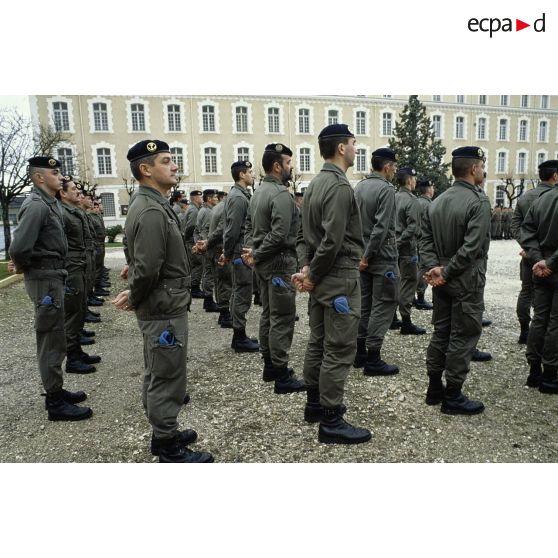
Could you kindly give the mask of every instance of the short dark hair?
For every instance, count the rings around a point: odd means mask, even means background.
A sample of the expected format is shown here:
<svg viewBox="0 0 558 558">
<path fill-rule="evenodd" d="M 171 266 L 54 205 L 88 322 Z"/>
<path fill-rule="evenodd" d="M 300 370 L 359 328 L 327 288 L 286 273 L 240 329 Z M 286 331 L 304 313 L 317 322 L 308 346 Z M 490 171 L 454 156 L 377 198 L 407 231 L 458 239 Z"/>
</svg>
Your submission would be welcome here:
<svg viewBox="0 0 558 558">
<path fill-rule="evenodd" d="M 396 178 L 396 182 L 398 186 L 405 186 L 407 183 L 407 179 L 412 176 L 410 174 L 398 172 Z"/>
<path fill-rule="evenodd" d="M 373 156 L 371 161 L 372 169 L 376 171 L 382 171 L 384 167 L 388 164 L 393 163 L 393 161 L 389 159 L 383 157 L 377 156 Z"/>
<path fill-rule="evenodd" d="M 452 173 L 455 178 L 461 178 L 467 175 L 469 171 L 473 165 L 478 164 L 479 159 L 469 158 L 460 158 L 462 157 L 452 159 Z"/>
<path fill-rule="evenodd" d="M 433 188 L 433 184 L 429 182 L 427 183 L 422 183 L 417 185 L 417 190 L 420 194 L 424 194 L 429 188 Z"/>
<path fill-rule="evenodd" d="M 130 166 L 132 174 L 136 180 L 140 181 L 142 179 L 143 175 L 140 170 L 140 164 L 146 164 L 151 167 L 154 166 L 154 162 L 158 154 L 154 154 L 147 157 L 135 160 L 130 162 Z"/>
<path fill-rule="evenodd" d="M 320 155 L 325 159 L 330 159 L 334 157 L 337 151 L 338 144 L 348 144 L 350 137 L 344 137 L 328 137 L 319 139 L 319 143 Z"/>
<path fill-rule="evenodd" d="M 232 177 L 235 182 L 238 182 L 241 173 L 245 173 L 250 171 L 250 169 L 246 167 L 238 166 L 234 166 L 231 170 Z"/>
<path fill-rule="evenodd" d="M 539 171 L 539 176 L 540 180 L 544 181 L 548 181 L 552 176 L 554 173 L 558 172 L 558 169 L 550 167 L 551 168 L 548 167 L 544 168 L 540 168 Z"/>
<path fill-rule="evenodd" d="M 282 157 L 283 153 L 277 151 L 267 150 L 263 154 L 262 161 L 262 165 L 264 172 L 268 173 L 272 171 L 273 166 L 275 162 L 279 162 L 282 166 Z"/>
</svg>

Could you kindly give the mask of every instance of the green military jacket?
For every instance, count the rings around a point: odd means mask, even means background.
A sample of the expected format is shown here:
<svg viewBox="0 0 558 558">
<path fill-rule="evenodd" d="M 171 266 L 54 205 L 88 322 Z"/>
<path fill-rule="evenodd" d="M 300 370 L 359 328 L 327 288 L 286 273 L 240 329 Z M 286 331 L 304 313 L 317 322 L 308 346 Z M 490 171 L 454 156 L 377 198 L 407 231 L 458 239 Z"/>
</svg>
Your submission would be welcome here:
<svg viewBox="0 0 558 558">
<path fill-rule="evenodd" d="M 296 257 L 296 240 L 299 223 L 299 218 L 296 204 L 287 187 L 276 178 L 268 175 L 263 180 L 251 199 L 247 214 L 245 243 L 253 249 L 253 255 L 256 267 L 261 267 L 280 255 Z"/>
<path fill-rule="evenodd" d="M 128 279 L 130 291 L 130 301 L 139 320 L 159 320 L 181 315 L 186 312 L 190 301 L 190 267 L 180 230 L 178 218 L 165 197 L 156 190 L 141 184 L 127 215 L 125 229 L 128 245 L 129 268 Z"/>
<path fill-rule="evenodd" d="M 251 197 L 251 193 L 236 182 L 231 189 L 225 201 L 224 212 L 223 249 L 224 256 L 231 259 L 241 257 L 246 227 L 246 218 Z"/>
<path fill-rule="evenodd" d="M 185 244 L 194 244 L 194 232 L 196 225 L 199 209 L 193 202 L 188 207 L 184 220 L 184 223 L 182 227 L 184 240 Z"/>
<path fill-rule="evenodd" d="M 300 266 L 310 265 L 309 279 L 317 284 L 333 268 L 357 269 L 364 249 L 361 220 L 354 192 L 343 170 L 331 163 L 324 163 L 320 172 L 310 183 L 306 191 L 302 212 L 302 223 L 297 239 L 297 250 Z"/>
<path fill-rule="evenodd" d="M 101 215 L 89 211 L 88 216 L 92 225 L 92 233 L 95 245 L 98 247 L 102 247 L 104 245 L 106 233 L 103 219 Z"/>
<path fill-rule="evenodd" d="M 208 203 L 203 203 L 201 208 L 199 210 L 194 231 L 193 238 L 195 242 L 202 240 L 207 240 L 209 233 L 210 220 L 212 211 L 212 207 L 207 204 Z"/>
<path fill-rule="evenodd" d="M 374 171 L 355 186 L 355 197 L 360 211 L 365 247 L 364 256 L 370 263 L 377 262 L 387 262 L 392 263 L 397 261 L 398 257 L 395 232 L 395 190 L 392 184 L 385 179 L 380 173 Z"/>
<path fill-rule="evenodd" d="M 517 200 L 515 209 L 513 213 L 511 224 L 511 230 L 515 239 L 519 241 L 520 233 L 520 228 L 526 216 L 528 211 L 535 201 L 545 192 L 554 186 L 546 182 L 542 182 L 535 188 L 527 191 Z"/>
<path fill-rule="evenodd" d="M 431 203 L 432 203 L 432 199 L 422 195 L 417 198 L 417 200 L 419 204 L 421 216 L 421 222 L 423 217 L 428 211 L 428 209 Z M 420 234 L 420 230 L 419 228 L 419 232 Z"/>
<path fill-rule="evenodd" d="M 402 186 L 395 195 L 396 209 L 396 239 L 399 256 L 417 256 L 417 239 L 420 230 L 421 212 L 420 206 L 417 198 L 410 189 Z"/>
<path fill-rule="evenodd" d="M 558 187 L 551 187 L 542 192 L 529 209 L 520 228 L 519 243 L 527 253 L 529 260 L 535 263 L 544 259 L 547 265 L 554 271 L 558 271 Z"/>
<path fill-rule="evenodd" d="M 216 253 L 222 251 L 223 243 L 224 219 L 224 208 L 225 204 L 223 200 L 212 209 L 207 239 L 208 241 L 208 250 L 212 250 Z"/>
<path fill-rule="evenodd" d="M 61 270 L 64 266 L 68 251 L 68 246 L 64 230 L 64 225 L 61 206 L 57 199 L 50 196 L 38 187 L 33 187 L 31 194 L 25 199 L 18 214 L 18 225 L 15 230 L 13 239 L 9 249 L 9 254 L 18 269 L 25 272 L 29 268 L 39 268 L 46 267 L 46 261 L 54 266 L 59 265 Z"/>
<path fill-rule="evenodd" d="M 73 205 L 61 201 L 61 205 L 63 212 L 63 218 L 68 246 L 67 269 L 71 267 L 78 268 L 85 268 L 87 260 L 86 257 L 85 231 L 85 217 L 79 208 Z"/>
<path fill-rule="evenodd" d="M 486 268 L 490 239 L 490 203 L 486 195 L 474 185 L 458 179 L 432 203 L 422 224 L 420 241 L 421 263 L 425 271 L 437 266 L 444 266 L 443 276 L 448 283 L 452 283 L 465 290 L 481 290 L 485 283 Z"/>
</svg>

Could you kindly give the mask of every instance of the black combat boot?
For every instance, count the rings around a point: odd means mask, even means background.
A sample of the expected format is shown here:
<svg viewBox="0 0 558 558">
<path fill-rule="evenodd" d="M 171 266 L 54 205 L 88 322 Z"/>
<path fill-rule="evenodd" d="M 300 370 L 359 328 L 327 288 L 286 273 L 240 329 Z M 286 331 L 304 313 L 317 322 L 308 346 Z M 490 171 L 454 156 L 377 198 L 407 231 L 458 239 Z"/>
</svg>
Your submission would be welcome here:
<svg viewBox="0 0 558 558">
<path fill-rule="evenodd" d="M 394 316 L 391 324 L 389 328 L 391 330 L 395 330 L 400 329 L 403 324 L 403 322 L 397 318 L 397 313 L 394 313 Z"/>
<path fill-rule="evenodd" d="M 277 369 L 272 365 L 271 357 L 267 355 L 263 355 L 264 364 L 262 374 L 262 380 L 265 382 L 275 381 L 277 378 Z"/>
<path fill-rule="evenodd" d="M 85 337 L 95 337 L 95 331 L 82 329 L 80 332 L 80 336 Z"/>
<path fill-rule="evenodd" d="M 316 423 L 320 421 L 322 417 L 323 411 L 322 407 L 320 403 L 320 395 L 318 386 L 312 386 L 307 388 L 307 401 L 304 410 L 304 420 L 309 423 Z"/>
<path fill-rule="evenodd" d="M 527 378 L 526 382 L 526 386 L 535 388 L 540 386 L 542 378 L 543 373 L 542 372 L 542 365 L 540 361 L 534 361 L 530 363 L 530 372 Z"/>
<path fill-rule="evenodd" d="M 492 321 L 483 317 L 482 320 L 482 327 L 489 327 L 492 323 Z"/>
<path fill-rule="evenodd" d="M 275 375 L 277 379 L 275 380 L 274 393 L 279 394 L 285 394 L 298 392 L 307 390 L 304 382 L 298 379 L 293 375 L 292 370 L 287 367 L 280 367 L 282 368 L 275 367 L 276 372 Z"/>
<path fill-rule="evenodd" d="M 186 430 L 177 432 L 176 435 L 179 445 L 186 446 L 193 443 L 197 440 L 198 436 L 194 429 L 187 429 Z M 160 446 L 161 440 L 154 437 L 152 433 L 150 450 L 151 450 L 152 455 L 159 456 L 160 452 Z"/>
<path fill-rule="evenodd" d="M 62 393 L 61 397 L 68 403 L 74 404 L 82 402 L 87 399 L 87 395 L 82 391 L 72 392 L 62 389 Z M 45 402 L 45 409 L 49 410 L 48 409 L 46 401 Z M 46 394 L 44 393 L 41 395 L 46 396 Z"/>
<path fill-rule="evenodd" d="M 97 323 L 101 322 L 101 318 L 97 315 L 95 315 L 90 311 L 88 311 L 85 316 L 84 321 L 88 323 Z"/>
<path fill-rule="evenodd" d="M 357 338 L 357 350 L 353 364 L 354 368 L 360 368 L 364 367 L 367 357 L 366 342 L 366 338 Z"/>
<path fill-rule="evenodd" d="M 421 335 L 426 333 L 426 329 L 417 326 L 412 323 L 410 317 L 403 317 L 400 332 L 401 335 Z"/>
<path fill-rule="evenodd" d="M 183 400 L 183 404 L 186 405 L 190 402 L 190 395 L 187 393 L 186 393 Z"/>
<path fill-rule="evenodd" d="M 254 294 L 253 304 L 257 306 L 262 306 L 262 303 L 261 298 L 259 292 L 258 292 Z"/>
<path fill-rule="evenodd" d="M 95 372 L 96 368 L 90 364 L 86 363 L 81 360 L 78 352 L 73 353 L 69 353 L 67 356 L 66 369 L 66 373 L 87 374 Z"/>
<path fill-rule="evenodd" d="M 529 331 L 529 322 L 525 323 L 520 323 L 521 331 L 520 330 L 520 335 L 518 339 L 518 344 L 527 344 L 527 342 Z"/>
<path fill-rule="evenodd" d="M 203 309 L 207 312 L 211 312 L 213 313 L 220 312 L 218 305 L 214 302 L 213 297 L 212 295 L 208 295 L 204 297 Z"/>
<path fill-rule="evenodd" d="M 89 407 L 81 407 L 67 401 L 64 394 L 65 390 L 60 390 L 46 395 L 46 400 L 45 405 L 48 412 L 48 419 L 52 421 L 77 421 L 87 419 L 91 417 L 93 413 Z M 72 392 L 66 392 L 66 394 L 70 394 Z M 77 394 L 71 394 L 74 396 Z"/>
<path fill-rule="evenodd" d="M 479 362 L 484 362 L 492 360 L 492 356 L 491 353 L 481 351 L 476 348 L 475 348 L 472 355 L 472 361 Z"/>
<path fill-rule="evenodd" d="M 427 405 L 436 405 L 442 402 L 444 397 L 445 389 L 442 380 L 441 374 L 434 376 L 429 376 L 429 384 L 427 389 L 425 401 Z"/>
<path fill-rule="evenodd" d="M 214 461 L 213 456 L 207 452 L 195 452 L 184 446 L 178 435 L 177 435 L 169 439 L 153 439 L 152 441 L 158 449 L 159 453 L 159 463 L 210 463 Z"/>
<path fill-rule="evenodd" d="M 233 328 L 232 317 L 229 310 L 227 309 L 222 309 L 219 316 L 218 323 L 222 329 L 223 328 L 231 329 Z"/>
<path fill-rule="evenodd" d="M 106 297 L 110 295 L 110 292 L 100 287 L 96 287 L 93 293 L 95 297 Z"/>
<path fill-rule="evenodd" d="M 86 364 L 96 364 L 101 362 L 101 357 L 97 355 L 90 355 L 84 352 L 80 346 L 80 351 L 76 354 L 80 361 Z"/>
<path fill-rule="evenodd" d="M 540 393 L 554 394 L 558 394 L 558 367 L 554 366 L 544 365 L 544 367 L 540 384 L 539 389 Z"/>
<path fill-rule="evenodd" d="M 446 388 L 441 407 L 441 412 L 445 414 L 454 415 L 472 415 L 482 413 L 484 410 L 484 404 L 480 401 L 470 400 L 462 393 L 460 385 L 456 385 L 448 384 Z"/>
<path fill-rule="evenodd" d="M 367 359 L 364 365 L 364 375 L 369 376 L 385 376 L 394 375 L 399 373 L 399 369 L 397 366 L 388 364 L 380 358 L 380 350 L 373 350 L 369 349 L 367 353 Z"/>
<path fill-rule="evenodd" d="M 231 346 L 237 353 L 248 352 L 259 352 L 259 343 L 250 338 L 247 337 L 246 333 L 244 328 L 240 329 L 235 329 L 233 335 Z"/>
<path fill-rule="evenodd" d="M 414 307 L 420 310 L 431 310 L 433 309 L 433 305 L 427 301 L 426 300 L 424 294 L 419 294 L 413 304 Z"/>
<path fill-rule="evenodd" d="M 96 341 L 95 339 L 91 337 L 81 336 L 79 339 L 79 344 L 82 345 L 92 345 L 96 343 Z"/>
<path fill-rule="evenodd" d="M 320 442 L 330 444 L 355 444 L 367 442 L 371 439 L 372 435 L 370 431 L 364 428 L 354 427 L 342 418 L 342 407 L 338 406 L 333 408 L 323 408 L 322 416 L 320 422 L 318 437 Z"/>
<path fill-rule="evenodd" d="M 205 295 L 202 290 L 201 292 L 200 286 L 199 284 L 193 284 L 191 288 L 191 297 L 193 298 L 200 299 L 205 299 Z"/>
</svg>

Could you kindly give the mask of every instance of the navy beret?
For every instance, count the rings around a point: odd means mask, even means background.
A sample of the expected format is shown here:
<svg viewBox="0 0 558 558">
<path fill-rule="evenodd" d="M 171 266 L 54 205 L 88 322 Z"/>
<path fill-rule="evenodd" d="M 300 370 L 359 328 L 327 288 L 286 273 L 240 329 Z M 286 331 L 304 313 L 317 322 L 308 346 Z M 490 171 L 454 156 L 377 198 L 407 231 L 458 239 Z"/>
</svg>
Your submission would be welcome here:
<svg viewBox="0 0 558 558">
<path fill-rule="evenodd" d="M 349 130 L 348 125 L 344 124 L 333 124 L 325 127 L 319 134 L 318 139 L 323 139 L 341 137 L 355 137 L 353 133 Z"/>
<path fill-rule="evenodd" d="M 218 190 L 214 189 L 207 189 L 203 191 L 203 195 L 206 196 L 213 196 L 218 194 Z"/>
<path fill-rule="evenodd" d="M 218 191 L 217 194 L 219 196 L 226 196 L 227 194 L 227 192 L 223 191 Z"/>
<path fill-rule="evenodd" d="M 466 146 L 455 149 L 452 153 L 452 158 L 471 158 L 475 159 L 484 160 L 485 158 L 485 154 L 483 150 L 479 147 L 475 146 Z"/>
<path fill-rule="evenodd" d="M 169 145 L 165 142 L 160 140 L 144 140 L 137 143 L 128 150 L 127 157 L 128 161 L 132 162 L 144 158 L 163 152 L 170 153 Z"/>
<path fill-rule="evenodd" d="M 252 168 L 252 163 L 248 161 L 236 161 L 232 163 L 231 167 L 231 171 L 236 168 L 244 168 L 248 169 Z"/>
<path fill-rule="evenodd" d="M 52 169 L 61 167 L 61 162 L 51 157 L 37 156 L 39 157 L 33 157 L 27 160 L 30 167 L 43 168 Z"/>
<path fill-rule="evenodd" d="M 190 197 L 197 196 L 199 196 L 203 194 L 203 192 L 199 190 L 194 190 L 190 192 Z"/>
<path fill-rule="evenodd" d="M 292 156 L 293 152 L 285 145 L 281 143 L 274 143 L 266 145 L 264 152 L 275 152 L 283 154 L 288 156 Z"/>
<path fill-rule="evenodd" d="M 63 182 L 66 183 L 73 182 L 74 180 L 72 176 L 70 175 L 67 175 L 63 176 Z"/>
<path fill-rule="evenodd" d="M 302 197 L 304 196 L 304 192 L 295 192 L 295 197 Z"/>
<path fill-rule="evenodd" d="M 417 181 L 417 188 L 424 188 L 432 186 L 432 184 L 430 180 L 419 180 L 421 181 Z"/>
<path fill-rule="evenodd" d="M 538 167 L 538 169 L 558 169 L 558 160 L 548 160 L 541 163 Z"/>
<path fill-rule="evenodd" d="M 379 148 L 372 153 L 372 157 L 379 157 L 395 162 L 397 161 L 397 157 L 395 151 L 389 148 Z"/>
<path fill-rule="evenodd" d="M 398 170 L 398 174 L 401 175 L 416 176 L 416 174 L 417 174 L 415 169 L 410 167 L 402 167 Z"/>
</svg>

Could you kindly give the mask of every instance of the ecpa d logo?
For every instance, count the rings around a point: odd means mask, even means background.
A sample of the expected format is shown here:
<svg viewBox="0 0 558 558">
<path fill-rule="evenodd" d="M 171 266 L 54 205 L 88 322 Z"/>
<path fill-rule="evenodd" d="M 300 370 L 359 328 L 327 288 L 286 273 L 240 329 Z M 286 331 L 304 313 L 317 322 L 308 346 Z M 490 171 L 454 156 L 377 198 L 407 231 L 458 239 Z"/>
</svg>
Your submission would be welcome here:
<svg viewBox="0 0 558 558">
<path fill-rule="evenodd" d="M 512 18 L 472 18 L 468 20 L 468 30 L 472 32 L 480 32 L 489 33 L 489 37 L 492 38 L 493 34 L 499 32 L 507 32 L 520 31 L 529 27 L 532 27 L 534 31 L 538 33 L 545 32 L 545 13 L 543 13 L 541 17 L 537 19 L 531 24 L 516 18 L 514 27 Z"/>
</svg>

